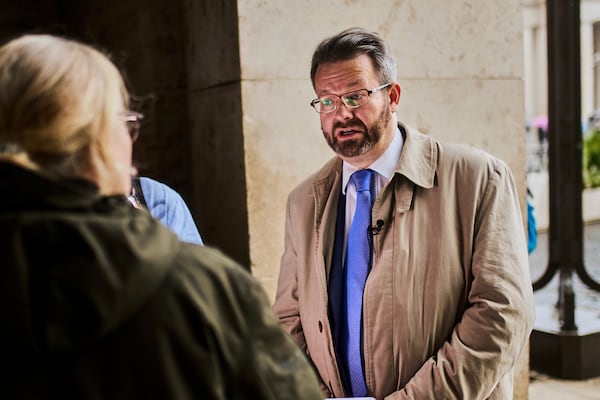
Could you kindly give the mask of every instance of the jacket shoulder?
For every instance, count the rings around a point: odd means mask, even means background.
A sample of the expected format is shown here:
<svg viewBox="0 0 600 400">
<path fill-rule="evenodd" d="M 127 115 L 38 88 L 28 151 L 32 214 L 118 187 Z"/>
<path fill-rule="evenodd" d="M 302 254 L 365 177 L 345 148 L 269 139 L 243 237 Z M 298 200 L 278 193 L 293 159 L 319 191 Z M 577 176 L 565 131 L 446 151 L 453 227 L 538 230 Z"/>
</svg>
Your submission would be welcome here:
<svg viewBox="0 0 600 400">
<path fill-rule="evenodd" d="M 477 175 L 484 174 L 490 177 L 495 176 L 500 176 L 511 175 L 510 169 L 504 161 L 492 155 L 486 151 L 466 144 L 460 144 L 434 140 L 434 142 L 438 150 L 438 171 L 453 170 L 463 174 L 473 174 Z"/>
<path fill-rule="evenodd" d="M 198 246 L 182 243 L 181 250 L 176 259 L 176 265 L 173 272 L 175 284 L 186 291 L 196 289 L 214 292 L 215 298 L 205 295 L 204 300 L 208 303 L 216 303 L 228 300 L 232 306 L 239 302 L 239 307 L 244 306 L 244 297 L 261 297 L 263 293 L 262 289 L 258 282 L 252 277 L 248 271 L 235 261 L 218 250 L 209 246 Z M 195 282 L 195 288 L 188 287 L 187 282 Z"/>
<path fill-rule="evenodd" d="M 289 194 L 289 199 L 291 200 L 299 198 L 303 198 L 312 194 L 313 188 L 315 185 L 326 184 L 332 184 L 337 174 L 341 174 L 342 162 L 338 157 L 333 157 L 326 162 L 320 169 L 314 172 L 298 184 Z"/>
</svg>

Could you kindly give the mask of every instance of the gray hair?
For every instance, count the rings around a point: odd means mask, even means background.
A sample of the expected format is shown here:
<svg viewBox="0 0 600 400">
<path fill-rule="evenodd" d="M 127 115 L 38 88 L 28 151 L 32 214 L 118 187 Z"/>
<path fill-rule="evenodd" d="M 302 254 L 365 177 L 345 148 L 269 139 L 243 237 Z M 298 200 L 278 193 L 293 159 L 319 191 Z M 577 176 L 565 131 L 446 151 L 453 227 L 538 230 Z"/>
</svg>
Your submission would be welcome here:
<svg viewBox="0 0 600 400">
<path fill-rule="evenodd" d="M 318 45 L 313 54 L 311 66 L 311 80 L 314 89 L 316 72 L 320 64 L 350 60 L 363 54 L 368 55 L 372 60 L 381 84 L 396 81 L 396 61 L 389 46 L 379 34 L 362 28 L 354 27 L 345 30 L 331 37 L 325 39 Z"/>
</svg>

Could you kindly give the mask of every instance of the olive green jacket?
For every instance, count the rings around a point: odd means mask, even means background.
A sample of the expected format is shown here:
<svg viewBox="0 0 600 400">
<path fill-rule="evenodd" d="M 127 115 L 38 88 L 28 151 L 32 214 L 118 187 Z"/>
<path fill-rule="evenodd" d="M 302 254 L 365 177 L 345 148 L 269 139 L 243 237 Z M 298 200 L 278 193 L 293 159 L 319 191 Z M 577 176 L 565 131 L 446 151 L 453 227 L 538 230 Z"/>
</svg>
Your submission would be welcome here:
<svg viewBox="0 0 600 400">
<path fill-rule="evenodd" d="M 242 268 L 216 250 L 182 243 L 166 228 L 143 211 L 132 209 L 124 196 L 101 197 L 90 183 L 50 179 L 5 162 L 0 162 L 2 193 L 0 197 L 1 311 L 1 358 L 4 365 L 0 397 L 15 399 L 321 399 L 322 395 L 316 377 L 305 356 L 277 324 L 261 286 Z"/>
</svg>

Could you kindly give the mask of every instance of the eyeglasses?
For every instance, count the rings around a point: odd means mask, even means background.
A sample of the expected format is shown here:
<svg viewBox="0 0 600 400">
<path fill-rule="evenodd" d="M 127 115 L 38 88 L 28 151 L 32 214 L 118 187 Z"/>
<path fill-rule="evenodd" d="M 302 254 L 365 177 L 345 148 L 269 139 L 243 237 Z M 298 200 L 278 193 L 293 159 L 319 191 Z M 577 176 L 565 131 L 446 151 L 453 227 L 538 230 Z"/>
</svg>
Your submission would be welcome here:
<svg viewBox="0 0 600 400">
<path fill-rule="evenodd" d="M 142 119 L 144 118 L 143 114 L 135 112 L 136 111 L 126 110 L 123 114 L 132 142 L 134 142 L 138 139 Z"/>
<path fill-rule="evenodd" d="M 371 95 L 376 93 L 392 85 L 390 82 L 370 90 L 366 89 L 362 89 L 340 95 L 340 96 L 332 94 L 326 95 L 315 99 L 310 102 L 310 105 L 319 113 L 328 113 L 336 111 L 340 100 L 342 101 L 345 106 L 352 109 L 361 107 L 367 103 Z"/>
</svg>

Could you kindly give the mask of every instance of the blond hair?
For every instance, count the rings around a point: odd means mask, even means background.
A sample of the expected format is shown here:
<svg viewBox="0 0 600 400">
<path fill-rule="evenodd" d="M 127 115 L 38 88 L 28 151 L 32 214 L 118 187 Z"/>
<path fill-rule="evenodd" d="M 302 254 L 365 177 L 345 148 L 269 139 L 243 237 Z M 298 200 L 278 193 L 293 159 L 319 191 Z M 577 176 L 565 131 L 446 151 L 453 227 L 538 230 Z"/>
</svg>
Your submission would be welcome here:
<svg viewBox="0 0 600 400">
<path fill-rule="evenodd" d="M 0 159 L 7 159 L 27 167 L 62 176 L 78 176 L 80 170 L 89 164 L 90 152 L 94 149 L 106 165 L 110 165 L 111 157 L 105 146 L 106 138 L 110 131 L 112 122 L 119 110 L 127 107 L 129 99 L 122 77 L 116 67 L 105 55 L 89 46 L 70 40 L 49 35 L 26 35 L 9 42 L 0 48 Z"/>
</svg>

